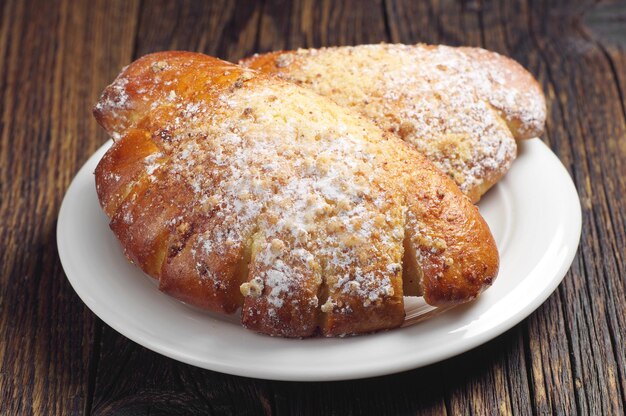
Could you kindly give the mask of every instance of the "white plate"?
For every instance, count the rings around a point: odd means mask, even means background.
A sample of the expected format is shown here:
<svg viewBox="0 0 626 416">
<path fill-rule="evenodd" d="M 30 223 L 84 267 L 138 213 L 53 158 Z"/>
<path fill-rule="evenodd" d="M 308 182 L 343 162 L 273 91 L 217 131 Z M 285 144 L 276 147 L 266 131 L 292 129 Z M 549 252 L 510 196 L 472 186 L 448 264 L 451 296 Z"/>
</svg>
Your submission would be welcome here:
<svg viewBox="0 0 626 416">
<path fill-rule="evenodd" d="M 494 285 L 473 302 L 456 308 L 414 325 L 371 335 L 331 339 L 281 339 L 256 334 L 241 327 L 235 317 L 212 314 L 197 310 L 159 292 L 153 281 L 127 261 L 99 206 L 95 190 L 93 172 L 98 162 L 111 143 L 107 143 L 88 160 L 69 187 L 59 214 L 57 233 L 59 254 L 68 278 L 78 294 L 93 312 L 114 329 L 139 344 L 174 359 L 204 368 L 237 375 L 269 379 L 306 381 L 352 379 L 386 374 L 428 365 L 471 349 L 501 334 L 529 315 L 555 290 L 571 264 L 578 245 L 581 229 L 581 212 L 577 193 L 567 172 L 553 153 L 538 138 L 522 143 L 518 159 L 504 179 L 480 201 L 480 209 L 492 229 L 501 253 L 501 269 Z"/>
</svg>

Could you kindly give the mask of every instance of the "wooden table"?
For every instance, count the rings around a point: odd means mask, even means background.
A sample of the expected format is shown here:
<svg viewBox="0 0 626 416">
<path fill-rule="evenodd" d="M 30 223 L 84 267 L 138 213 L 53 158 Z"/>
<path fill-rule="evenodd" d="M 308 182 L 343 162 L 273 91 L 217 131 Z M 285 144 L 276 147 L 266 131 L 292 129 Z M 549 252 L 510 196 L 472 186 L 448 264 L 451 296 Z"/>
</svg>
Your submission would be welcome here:
<svg viewBox="0 0 626 416">
<path fill-rule="evenodd" d="M 193 2 L 121 0 L 117 1 L 39 1 L 3 0 L 0 20 L 0 415 L 8 414 L 297 414 L 566 414 L 617 415 L 626 412 L 626 109 L 626 6 L 625 2 L 556 1 L 394 1 L 217 1 Z M 395 375 L 356 381 L 316 383 L 277 382 L 242 378 L 199 369 L 158 355 L 119 335 L 90 312 L 71 288 L 60 265 L 56 249 L 55 228 L 59 205 L 74 173 L 107 138 L 89 113 L 99 93 L 128 62 L 149 52 L 167 49 L 197 50 L 231 60 L 273 49 L 382 42 L 476 44 L 514 57 L 538 77 L 548 98 L 548 124 L 544 138 L 572 175 L 583 204 L 583 230 L 580 250 L 565 280 L 545 304 L 519 325 L 485 345 L 441 363 Z"/>
</svg>

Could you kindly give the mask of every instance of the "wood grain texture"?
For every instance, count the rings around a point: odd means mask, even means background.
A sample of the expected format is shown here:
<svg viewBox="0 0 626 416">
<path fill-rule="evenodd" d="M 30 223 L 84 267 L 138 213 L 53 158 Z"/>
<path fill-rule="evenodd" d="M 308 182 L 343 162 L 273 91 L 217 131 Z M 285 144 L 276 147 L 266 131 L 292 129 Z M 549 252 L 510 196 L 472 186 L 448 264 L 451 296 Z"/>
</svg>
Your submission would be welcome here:
<svg viewBox="0 0 626 416">
<path fill-rule="evenodd" d="M 0 32 L 0 89 L 2 120 L 0 127 L 0 386 L 0 414 L 78 414 L 88 407 L 90 362 L 93 358 L 93 338 L 96 320 L 72 290 L 64 276 L 56 252 L 56 218 L 63 194 L 75 172 L 105 138 L 90 118 L 90 109 L 101 89 L 130 57 L 134 34 L 136 3 L 126 1 L 81 3 L 70 1 L 7 1 L 2 4 L 2 20 Z M 109 26 L 114 21 L 115 31 Z"/>
<path fill-rule="evenodd" d="M 452 0 L 284 1 L 131 1 L 59 2 L 7 0 L 0 8 L 0 414 L 251 414 L 283 415 L 290 414 L 523 414 L 625 414 L 626 407 L 626 177 L 626 1 L 460 1 Z M 548 122 L 545 140 L 569 170 L 580 194 L 583 211 L 583 232 L 579 253 L 560 288 L 530 318 L 489 343 L 457 357 L 429 367 L 374 379 L 323 383 L 295 383 L 258 380 L 206 371 L 170 360 L 133 343 L 97 320 L 78 299 L 65 279 L 57 257 L 54 229 L 60 201 L 73 175 L 90 154 L 106 139 L 88 114 L 96 97 L 122 66 L 137 57 L 156 50 L 177 49 L 200 51 L 234 61 L 256 51 L 378 42 L 433 43 L 482 46 L 516 58 L 538 78 L 548 98 Z"/>
<path fill-rule="evenodd" d="M 265 52 L 273 50 L 343 45 L 352 45 L 366 43 L 377 43 L 389 40 L 386 25 L 382 0 L 369 0 L 363 1 L 355 0 L 341 1 L 325 0 L 321 1 L 309 0 L 286 1 L 282 0 L 267 0 L 264 5 L 261 22 L 257 52 Z"/>
<path fill-rule="evenodd" d="M 144 2 L 139 19 L 139 25 L 136 42 L 135 58 L 157 51 L 166 50 L 184 50 L 200 52 L 225 59 L 235 61 L 255 52 L 258 27 L 260 22 L 262 2 L 224 0 L 205 2 L 184 0 L 175 2 L 164 0 Z"/>
<path fill-rule="evenodd" d="M 599 46 L 578 27 L 582 13 L 598 6 L 594 4 L 574 4 L 563 2 L 552 5 L 549 22 L 544 13 L 539 12 L 529 20 L 529 28 L 536 47 L 546 67 L 548 87 L 552 94 L 548 133 L 551 146 L 571 171 L 581 197 L 583 208 L 583 232 L 580 253 L 563 285 L 559 288 L 560 306 L 563 311 L 564 334 L 568 342 L 576 409 L 582 414 L 624 414 L 624 340 L 626 310 L 624 291 L 625 284 L 623 263 L 619 261 L 625 247 L 614 244 L 624 240 L 623 214 L 625 189 L 623 180 L 625 148 L 623 139 L 626 135 L 622 96 L 610 62 Z M 543 370 L 554 368 L 555 357 L 546 356 L 542 364 Z M 616 73 L 626 73 L 626 66 Z M 612 247 L 605 246 L 609 241 Z"/>
</svg>

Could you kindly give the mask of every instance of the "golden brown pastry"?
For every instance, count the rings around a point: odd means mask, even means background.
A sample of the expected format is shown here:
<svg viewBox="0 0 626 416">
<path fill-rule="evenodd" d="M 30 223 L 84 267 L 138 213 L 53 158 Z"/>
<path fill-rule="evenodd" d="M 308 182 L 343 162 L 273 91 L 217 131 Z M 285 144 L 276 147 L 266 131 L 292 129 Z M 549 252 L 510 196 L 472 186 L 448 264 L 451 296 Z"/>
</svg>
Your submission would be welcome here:
<svg viewBox="0 0 626 416">
<path fill-rule="evenodd" d="M 477 210 L 455 184 L 401 140 L 379 129 L 375 124 L 313 92 L 296 85 L 201 54 L 185 52 L 165 52 L 146 56 L 129 65 L 104 92 L 94 111 L 95 117 L 115 140 L 95 170 L 99 201 L 111 221 L 110 225 L 130 259 L 159 282 L 159 289 L 181 300 L 207 310 L 232 313 L 241 308 L 241 321 L 247 328 L 270 335 L 305 338 L 319 331 L 326 336 L 360 333 L 399 326 L 403 320 L 403 287 L 434 305 L 448 305 L 472 300 L 496 278 L 499 257 L 491 233 Z"/>
<path fill-rule="evenodd" d="M 242 65 L 269 73 L 311 89 L 343 106 L 353 108 L 373 120 L 384 129 L 395 133 L 413 145 L 438 167 L 453 178 L 463 191 L 475 202 L 507 172 L 516 155 L 516 140 L 537 137 L 542 134 L 545 120 L 545 100 L 540 88 L 532 76 L 516 62 L 496 53 L 477 48 L 419 45 L 378 44 L 276 52 L 254 56 L 243 61 Z"/>
</svg>

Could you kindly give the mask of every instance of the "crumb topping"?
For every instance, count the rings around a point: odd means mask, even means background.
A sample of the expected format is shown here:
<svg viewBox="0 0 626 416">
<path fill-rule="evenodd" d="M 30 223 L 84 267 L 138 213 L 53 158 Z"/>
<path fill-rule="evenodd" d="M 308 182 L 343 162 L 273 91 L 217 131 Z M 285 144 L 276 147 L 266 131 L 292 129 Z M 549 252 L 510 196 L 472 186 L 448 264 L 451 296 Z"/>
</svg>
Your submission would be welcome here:
<svg viewBox="0 0 626 416">
<path fill-rule="evenodd" d="M 444 260 L 449 246 L 415 212 L 421 184 L 412 162 L 423 160 L 394 136 L 315 93 L 292 84 L 259 79 L 255 72 L 225 64 L 217 76 L 213 65 L 206 79 L 201 66 L 195 67 L 190 81 L 172 62 L 156 63 L 141 74 L 140 81 L 131 85 L 122 73 L 101 99 L 100 108 L 107 116 L 113 115 L 115 133 L 125 138 L 125 129 L 142 129 L 158 150 L 138 161 L 144 172 L 141 181 L 145 195 L 155 195 L 149 208 L 135 203 L 135 193 L 122 204 L 116 213 L 127 225 L 139 220 L 149 224 L 146 214 L 159 213 L 151 227 L 161 233 L 164 228 L 170 233 L 164 241 L 171 241 L 166 262 L 181 252 L 186 253 L 185 264 L 194 269 L 200 285 L 211 288 L 216 297 L 225 296 L 232 288 L 243 300 L 244 313 L 274 328 L 270 333 L 290 333 L 285 324 L 312 309 L 334 323 L 363 309 L 373 317 L 379 311 L 383 317 L 390 305 L 402 313 L 402 270 L 404 246 L 408 240 L 419 262 L 435 254 Z M 224 77 L 216 87 L 214 77 Z M 189 82 L 204 88 L 188 88 Z M 426 198 L 445 198 L 436 194 Z"/>
<path fill-rule="evenodd" d="M 478 49 L 457 48 L 442 46 L 381 44 L 304 50 L 278 55 L 275 61 L 278 74 L 284 78 L 310 88 L 344 106 L 354 108 L 415 146 L 441 169 L 454 179 L 464 192 L 469 194 L 508 170 L 516 154 L 516 142 L 507 124 L 520 119 L 523 131 L 541 131 L 545 120 L 545 105 L 542 95 L 533 89 L 516 88 L 515 82 L 506 82 L 516 76 L 509 68 L 496 65 L 486 55 L 494 53 Z"/>
<path fill-rule="evenodd" d="M 158 175 L 161 186 L 165 179 L 188 187 L 194 195 L 192 206 L 185 207 L 186 212 L 203 213 L 215 226 L 196 227 L 192 253 L 198 274 L 217 288 L 223 287 L 224 276 L 213 265 L 210 259 L 224 258 L 234 251 L 243 252 L 251 243 L 254 247 L 249 267 L 251 279 L 239 286 L 242 296 L 265 302 L 270 317 L 277 317 L 279 309 L 304 297 L 309 304 L 328 313 L 351 313 L 355 307 L 369 307 L 382 304 L 383 299 L 401 295 L 401 263 L 407 205 L 397 188 L 400 181 L 388 178 L 389 163 L 396 163 L 385 150 L 379 129 L 367 123 L 363 126 L 353 122 L 352 116 L 335 107 L 328 111 L 315 111 L 331 104 L 317 95 L 288 84 L 260 86 L 247 90 L 244 85 L 253 79 L 253 72 L 247 72 L 233 81 L 233 88 L 220 95 L 217 101 L 191 100 L 175 89 L 164 92 L 160 99 L 150 102 L 150 123 L 161 129 L 153 135 L 164 150 L 144 158 L 145 173 L 153 182 Z M 323 305 L 319 305 L 318 292 L 322 286 L 328 287 L 329 296 Z M 123 90 L 127 82 L 118 78 L 115 89 Z M 119 102 L 107 102 L 103 105 L 117 106 Z"/>
</svg>

